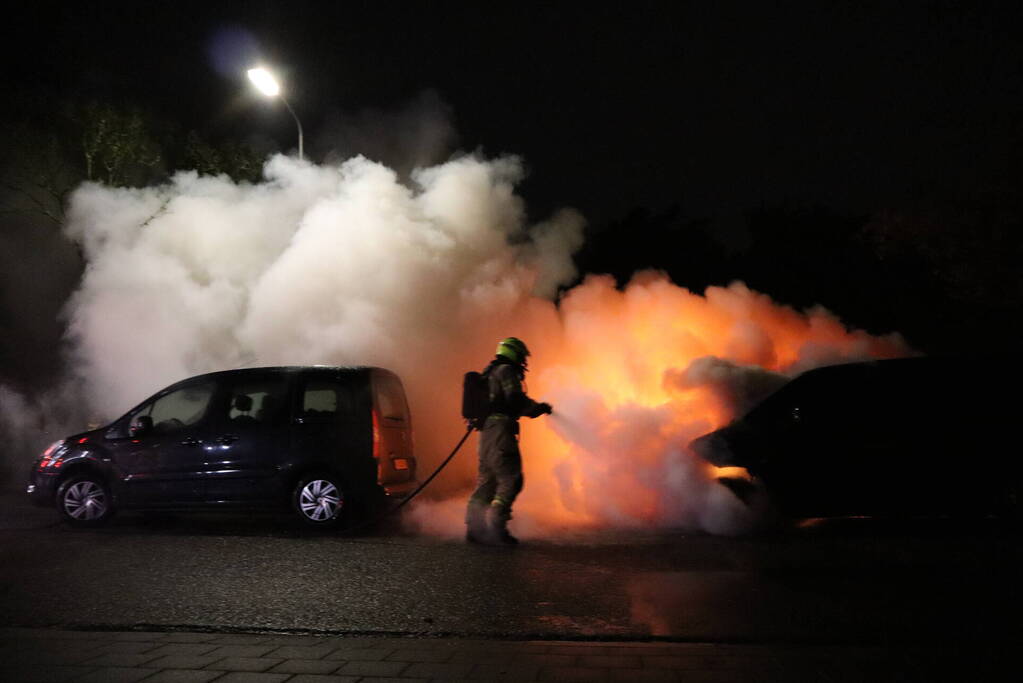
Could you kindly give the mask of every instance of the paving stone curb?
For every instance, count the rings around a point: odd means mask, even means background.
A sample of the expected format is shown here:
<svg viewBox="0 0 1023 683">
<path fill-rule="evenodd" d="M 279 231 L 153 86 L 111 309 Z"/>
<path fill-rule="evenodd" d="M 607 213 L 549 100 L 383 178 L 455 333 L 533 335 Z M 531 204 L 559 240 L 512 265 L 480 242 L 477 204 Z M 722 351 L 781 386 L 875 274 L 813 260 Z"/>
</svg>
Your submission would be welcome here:
<svg viewBox="0 0 1023 683">
<path fill-rule="evenodd" d="M 524 683 L 550 681 L 682 683 L 781 682 L 819 681 L 825 683 L 898 681 L 989 680 L 1014 653 L 1014 647 L 993 645 L 886 648 L 871 646 L 822 646 L 648 642 L 506 641 L 461 638 L 425 639 L 395 637 L 293 636 L 274 634 L 227 634 L 145 631 L 80 631 L 2 627 L 0 631 L 0 681 L 7 683 L 89 682 L 203 683 L 316 682 L 367 683 L 429 681 L 520 681 Z"/>
</svg>

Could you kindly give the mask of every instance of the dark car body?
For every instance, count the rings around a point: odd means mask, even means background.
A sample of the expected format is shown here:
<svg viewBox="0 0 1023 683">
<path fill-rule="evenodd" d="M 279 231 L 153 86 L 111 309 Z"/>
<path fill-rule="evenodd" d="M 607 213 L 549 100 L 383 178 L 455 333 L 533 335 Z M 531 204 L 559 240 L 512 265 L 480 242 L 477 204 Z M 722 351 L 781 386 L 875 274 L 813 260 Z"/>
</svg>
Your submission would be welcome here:
<svg viewBox="0 0 1023 683">
<path fill-rule="evenodd" d="M 395 374 L 383 368 L 314 366 L 243 369 L 211 373 L 183 380 L 158 392 L 107 426 L 68 437 L 50 447 L 32 466 L 28 490 L 35 503 L 52 505 L 62 483 L 75 476 L 98 475 L 111 496 L 114 509 L 258 508 L 287 503 L 297 482 L 309 472 L 325 473 L 343 482 L 349 501 L 369 506 L 406 494 L 416 486 L 410 415 L 401 381 Z"/>
<path fill-rule="evenodd" d="M 1021 375 L 1016 365 L 1000 359 L 908 358 L 831 366 L 809 371 L 795 378 L 739 419 L 690 443 L 693 451 L 716 466 L 742 466 L 761 483 L 781 512 L 798 517 L 858 515 L 992 513 L 1014 507 L 1019 494 L 1022 457 L 1018 437 L 1018 397 Z"/>
</svg>

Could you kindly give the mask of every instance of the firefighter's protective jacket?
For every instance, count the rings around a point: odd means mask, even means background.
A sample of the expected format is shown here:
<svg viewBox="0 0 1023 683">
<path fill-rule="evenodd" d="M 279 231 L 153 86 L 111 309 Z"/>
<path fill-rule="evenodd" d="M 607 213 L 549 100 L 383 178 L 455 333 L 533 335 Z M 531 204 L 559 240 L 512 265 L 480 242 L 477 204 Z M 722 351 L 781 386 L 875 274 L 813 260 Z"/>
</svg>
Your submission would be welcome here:
<svg viewBox="0 0 1023 683">
<path fill-rule="evenodd" d="M 489 387 L 490 415 L 487 419 L 488 423 L 491 419 L 506 419 L 517 420 L 523 416 L 534 418 L 543 413 L 542 405 L 527 396 L 522 388 L 523 371 L 515 364 L 499 356 L 491 364 L 486 372 Z"/>
</svg>

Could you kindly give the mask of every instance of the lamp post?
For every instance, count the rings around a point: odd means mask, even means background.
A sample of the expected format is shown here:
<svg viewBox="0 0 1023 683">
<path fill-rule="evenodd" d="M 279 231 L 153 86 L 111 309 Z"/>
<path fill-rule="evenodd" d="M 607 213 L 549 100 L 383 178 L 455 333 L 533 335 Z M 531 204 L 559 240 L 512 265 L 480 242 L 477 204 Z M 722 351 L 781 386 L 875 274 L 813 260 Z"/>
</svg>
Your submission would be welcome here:
<svg viewBox="0 0 1023 683">
<path fill-rule="evenodd" d="M 280 85 L 269 71 L 261 67 L 248 69 L 247 74 L 250 80 L 260 92 L 269 97 L 279 97 L 293 117 L 297 126 L 298 132 L 298 143 L 299 159 L 303 161 L 303 133 L 301 124 L 297 116 L 286 99 L 281 93 Z"/>
</svg>

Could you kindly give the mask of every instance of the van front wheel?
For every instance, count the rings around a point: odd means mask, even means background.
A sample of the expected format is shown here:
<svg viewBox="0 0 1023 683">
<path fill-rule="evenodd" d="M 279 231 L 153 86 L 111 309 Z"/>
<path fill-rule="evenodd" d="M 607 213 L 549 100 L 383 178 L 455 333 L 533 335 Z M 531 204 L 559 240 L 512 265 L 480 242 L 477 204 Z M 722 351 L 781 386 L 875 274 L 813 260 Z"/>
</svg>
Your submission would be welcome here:
<svg viewBox="0 0 1023 683">
<path fill-rule="evenodd" d="M 84 527 L 98 526 L 106 522 L 114 511 L 110 494 L 103 479 L 95 475 L 88 474 L 80 476 L 73 476 L 61 484 L 56 497 L 58 508 L 63 518 L 73 526 Z"/>
<path fill-rule="evenodd" d="M 346 496 L 340 479 L 334 475 L 326 473 L 317 473 L 301 478 L 295 487 L 292 498 L 293 507 L 305 523 L 311 526 L 323 528 L 337 526 L 346 514 Z"/>
</svg>

